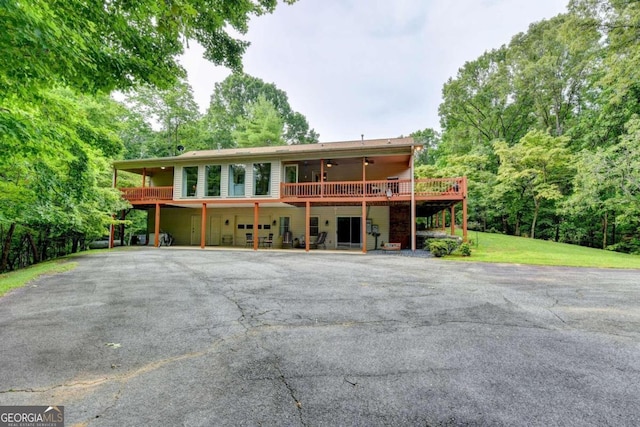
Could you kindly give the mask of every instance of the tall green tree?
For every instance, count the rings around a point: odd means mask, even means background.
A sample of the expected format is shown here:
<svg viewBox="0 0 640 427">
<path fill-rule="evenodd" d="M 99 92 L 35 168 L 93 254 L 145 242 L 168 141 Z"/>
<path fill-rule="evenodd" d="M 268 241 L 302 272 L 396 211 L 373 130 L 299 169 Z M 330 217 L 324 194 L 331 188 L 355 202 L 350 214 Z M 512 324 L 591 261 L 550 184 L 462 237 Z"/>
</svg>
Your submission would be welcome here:
<svg viewBox="0 0 640 427">
<path fill-rule="evenodd" d="M 284 145 L 283 132 L 284 122 L 271 102 L 267 100 L 264 95 L 260 95 L 256 101 L 251 103 L 248 108 L 247 117 L 241 117 L 238 122 L 236 129 L 233 133 L 234 138 L 239 147 L 250 147 L 269 146 Z"/>
<path fill-rule="evenodd" d="M 601 218 L 603 226 L 603 246 L 607 247 L 607 224 L 615 220 L 630 236 L 626 243 L 626 248 L 635 251 L 640 251 L 640 218 L 640 143 L 640 116 L 634 116 L 627 125 L 627 132 L 619 137 L 619 143 L 605 148 L 601 147 L 594 151 L 584 150 L 580 156 L 574 181 L 575 190 L 565 205 L 566 210 L 571 214 L 583 217 L 589 216 Z"/>
<path fill-rule="evenodd" d="M 102 1 L 68 0 L 60 1 L 38 0 L 0 0 L 0 20 L 4 29 L 0 33 L 0 93 L 29 91 L 30 88 L 63 84 L 82 91 L 109 91 L 115 88 L 124 89 L 144 83 L 165 87 L 174 82 L 176 77 L 185 74 L 176 59 L 183 51 L 183 41 L 195 40 L 205 48 L 204 57 L 217 65 L 223 65 L 235 70 L 241 69 L 241 56 L 249 44 L 231 35 L 247 33 L 249 17 L 273 12 L 278 0 L 238 0 L 231 2 L 212 0 L 183 0 L 179 2 L 148 0 L 128 1 L 124 0 Z M 295 0 L 284 0 L 290 4 Z"/>
<path fill-rule="evenodd" d="M 560 136 L 566 133 L 567 128 L 571 126 L 577 114 L 585 108 L 585 97 L 592 81 L 590 77 L 597 64 L 594 60 L 599 51 L 599 33 L 594 30 L 588 31 L 580 26 L 580 20 L 568 14 L 563 14 L 551 19 L 532 24 L 526 33 L 521 33 L 513 37 L 509 45 L 509 53 L 513 67 L 514 90 L 519 94 L 532 100 L 531 116 L 536 118 L 536 128 L 547 131 L 556 136 Z"/>
<path fill-rule="evenodd" d="M 477 59 L 466 63 L 459 70 L 455 79 L 448 79 L 443 88 L 443 101 L 439 108 L 442 130 L 443 152 L 458 155 L 470 152 L 472 147 L 479 144 L 489 146 L 494 140 L 503 140 L 511 144 L 515 143 L 527 132 L 533 121 L 528 113 L 531 109 L 531 98 L 516 92 L 513 87 L 512 66 L 510 62 L 508 47 L 504 47 L 486 52 Z"/>
<path fill-rule="evenodd" d="M 118 192 L 110 187 L 111 175 L 106 155 L 118 155 L 122 147 L 117 135 L 113 118 L 118 106 L 107 97 L 95 98 L 77 94 L 67 89 L 39 91 L 37 108 L 29 104 L 13 107 L 0 117 L 0 145 L 3 149 L 0 158 L 0 228 L 8 231 L 3 237 L 0 271 L 24 265 L 22 251 L 24 241 L 28 243 L 30 262 L 37 262 L 51 254 L 53 242 L 72 241 L 72 250 L 77 250 L 79 242 L 84 239 L 99 236 L 112 221 L 111 213 L 126 206 Z"/>
<path fill-rule="evenodd" d="M 142 86 L 128 94 L 127 101 L 135 112 L 144 116 L 149 124 L 155 123 L 160 129 L 155 138 L 147 139 L 143 138 L 147 130 L 146 126 L 140 126 L 141 137 L 137 139 L 146 141 L 145 154 L 155 157 L 172 156 L 177 154 L 177 147 L 181 146 L 186 149 L 195 149 L 202 148 L 202 141 L 205 137 L 201 133 L 201 127 L 200 123 L 201 115 L 193 96 L 192 87 L 184 80 L 180 80 L 174 85 L 166 89 L 160 89 L 148 86 Z"/>
<path fill-rule="evenodd" d="M 284 123 L 283 138 L 287 144 L 317 143 L 319 136 L 313 129 L 309 129 L 309 125 L 305 117 L 301 114 L 292 110 L 289 104 L 287 94 L 271 83 L 266 83 L 260 79 L 243 73 L 234 73 L 221 82 L 216 83 L 205 121 L 212 143 L 219 145 L 223 148 L 234 147 L 236 143 L 233 135 L 237 128 L 241 118 L 247 119 L 250 107 L 262 96 L 271 103 Z"/>
<path fill-rule="evenodd" d="M 532 215 L 530 234 L 531 239 L 535 237 L 537 221 L 543 202 L 554 202 L 562 199 L 567 190 L 564 184 L 571 180 L 572 170 L 570 165 L 571 154 L 567 147 L 568 139 L 564 137 L 554 137 L 540 131 L 531 131 L 516 144 L 510 147 L 504 141 L 495 142 L 495 150 L 500 159 L 500 165 L 497 177 L 497 184 L 494 190 L 500 199 L 509 198 L 518 204 L 517 209 L 521 209 L 522 202 L 528 199 L 533 202 L 534 209 Z"/>
</svg>

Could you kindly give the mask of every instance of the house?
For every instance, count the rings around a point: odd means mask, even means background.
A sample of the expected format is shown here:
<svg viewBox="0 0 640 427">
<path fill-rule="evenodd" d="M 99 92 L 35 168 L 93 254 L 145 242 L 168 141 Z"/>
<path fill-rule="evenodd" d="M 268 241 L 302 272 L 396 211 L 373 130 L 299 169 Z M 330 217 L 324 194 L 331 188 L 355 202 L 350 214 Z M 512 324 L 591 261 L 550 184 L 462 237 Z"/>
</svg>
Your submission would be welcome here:
<svg viewBox="0 0 640 427">
<path fill-rule="evenodd" d="M 119 189 L 135 209 L 143 209 L 149 212 L 147 241 L 158 247 L 160 231 L 171 233 L 176 245 L 213 246 L 221 245 L 260 248 L 266 243 L 271 247 L 283 247 L 283 239 L 293 238 L 292 246 L 300 246 L 300 242 L 313 242 L 322 232 L 326 232 L 324 246 L 333 249 L 357 249 L 363 251 L 379 248 L 382 242 L 400 243 L 403 248 L 416 249 L 416 217 L 441 218 L 444 228 L 444 211 L 455 217 L 455 206 L 461 204 L 463 233 L 466 240 L 466 204 L 467 184 L 465 176 L 439 179 L 414 179 L 413 166 L 415 153 L 423 148 L 411 138 L 394 138 L 300 145 L 224 149 L 188 152 L 174 157 L 118 161 L 114 162 L 114 185 L 117 186 L 118 171 L 125 171 L 140 175 L 140 187 Z M 451 234 L 456 225 L 451 221 Z M 301 244 L 308 251 L 310 245 Z"/>
</svg>

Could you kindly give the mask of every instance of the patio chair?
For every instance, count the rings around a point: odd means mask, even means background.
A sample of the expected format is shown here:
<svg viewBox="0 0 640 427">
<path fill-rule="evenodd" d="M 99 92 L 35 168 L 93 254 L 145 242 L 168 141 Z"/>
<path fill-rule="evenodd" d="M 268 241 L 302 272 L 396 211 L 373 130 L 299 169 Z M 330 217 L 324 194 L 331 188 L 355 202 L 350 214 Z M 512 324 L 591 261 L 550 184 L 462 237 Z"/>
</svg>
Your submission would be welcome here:
<svg viewBox="0 0 640 427">
<path fill-rule="evenodd" d="M 253 246 L 254 242 L 253 234 L 251 233 L 246 233 L 245 237 L 246 239 L 245 247 L 249 247 Z"/>
<path fill-rule="evenodd" d="M 264 239 L 262 243 L 263 243 L 263 247 L 268 247 L 272 248 L 273 244 L 273 233 L 269 233 L 267 238 Z"/>
<path fill-rule="evenodd" d="M 321 244 L 324 250 L 326 247 L 325 241 L 327 236 L 327 232 L 321 232 L 318 236 L 315 242 L 311 243 L 310 246 L 311 249 L 318 249 L 318 248 Z"/>
</svg>

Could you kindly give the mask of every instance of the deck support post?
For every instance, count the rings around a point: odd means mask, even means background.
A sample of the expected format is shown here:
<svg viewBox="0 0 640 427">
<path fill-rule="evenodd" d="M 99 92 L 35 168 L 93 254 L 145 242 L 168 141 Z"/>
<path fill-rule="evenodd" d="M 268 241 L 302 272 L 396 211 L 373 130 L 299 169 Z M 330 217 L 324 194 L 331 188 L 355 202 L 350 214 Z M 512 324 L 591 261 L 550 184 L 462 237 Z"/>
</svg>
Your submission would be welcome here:
<svg viewBox="0 0 640 427">
<path fill-rule="evenodd" d="M 367 252 L 367 217 L 366 219 L 367 211 L 366 202 L 364 199 L 362 202 L 362 219 L 363 217 L 362 224 L 362 253 L 366 254 Z"/>
<path fill-rule="evenodd" d="M 446 227 L 446 210 L 445 208 L 442 212 L 442 221 L 441 228 L 443 232 L 445 231 Z"/>
<path fill-rule="evenodd" d="M 109 246 L 108 244 L 109 249 L 113 248 L 114 246 L 115 227 L 113 223 L 112 223 L 109 228 Z M 113 173 L 112 184 L 113 188 L 116 188 L 117 184 L 117 170 L 118 169 L 114 168 Z M 116 216 L 112 214 L 112 219 L 115 220 Z"/>
<path fill-rule="evenodd" d="M 154 234 L 155 232 L 154 239 L 154 247 L 159 247 L 159 241 L 160 235 L 159 237 L 160 229 L 160 205 L 157 201 L 155 207 L 155 215 Z"/>
<path fill-rule="evenodd" d="M 310 201 L 306 201 L 305 218 L 305 251 L 309 253 L 310 247 Z"/>
<path fill-rule="evenodd" d="M 259 203 L 255 201 L 254 206 L 254 214 L 253 235 L 253 250 L 256 251 L 258 250 L 259 237 L 258 233 L 259 217 Z"/>
<path fill-rule="evenodd" d="M 414 159 L 414 150 L 412 146 L 412 151 L 410 160 L 411 178 L 411 200 L 410 207 L 411 211 L 410 216 L 411 226 L 410 245 L 410 249 L 415 252 L 416 248 L 416 213 L 415 192 Z"/>
<path fill-rule="evenodd" d="M 206 229 L 206 203 L 202 203 L 201 225 L 200 247 L 201 249 L 205 249 Z"/>
<path fill-rule="evenodd" d="M 451 208 L 451 225 L 450 223 L 451 231 L 451 235 L 454 236 L 455 234 L 455 205 L 452 205 Z"/>
</svg>

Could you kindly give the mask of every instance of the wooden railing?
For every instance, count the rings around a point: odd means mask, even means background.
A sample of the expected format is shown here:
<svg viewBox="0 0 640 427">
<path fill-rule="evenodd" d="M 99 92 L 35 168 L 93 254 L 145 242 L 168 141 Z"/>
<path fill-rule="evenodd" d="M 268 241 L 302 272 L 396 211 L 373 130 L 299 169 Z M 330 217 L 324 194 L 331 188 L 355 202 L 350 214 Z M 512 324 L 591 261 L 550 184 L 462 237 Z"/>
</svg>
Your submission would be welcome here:
<svg viewBox="0 0 640 427">
<path fill-rule="evenodd" d="M 282 183 L 280 198 L 285 199 L 326 198 L 374 198 L 411 197 L 411 180 L 407 179 L 394 180 L 354 181 L 303 183 Z M 463 198 L 466 194 L 466 178 L 415 179 L 414 193 L 416 197 L 429 198 Z M 173 200 L 173 186 L 165 187 L 148 187 L 120 188 L 124 198 L 132 202 L 158 200 Z"/>
<path fill-rule="evenodd" d="M 292 198 L 323 198 L 376 197 L 411 196 L 411 180 L 407 179 L 396 180 L 356 181 L 301 183 L 281 183 L 281 197 L 285 199 Z M 414 194 L 419 197 L 463 197 L 466 193 L 466 178 L 456 178 L 420 179 L 415 180 Z"/>
<path fill-rule="evenodd" d="M 145 187 L 123 188 L 119 189 L 123 193 L 123 198 L 132 202 L 136 201 L 159 200 L 173 200 L 173 186 L 167 186 L 165 187 Z"/>
</svg>

